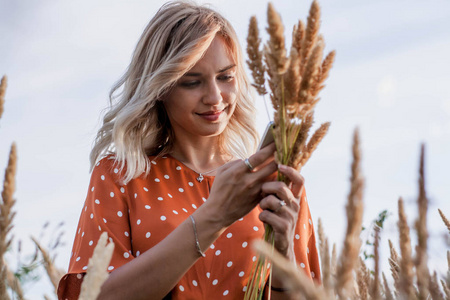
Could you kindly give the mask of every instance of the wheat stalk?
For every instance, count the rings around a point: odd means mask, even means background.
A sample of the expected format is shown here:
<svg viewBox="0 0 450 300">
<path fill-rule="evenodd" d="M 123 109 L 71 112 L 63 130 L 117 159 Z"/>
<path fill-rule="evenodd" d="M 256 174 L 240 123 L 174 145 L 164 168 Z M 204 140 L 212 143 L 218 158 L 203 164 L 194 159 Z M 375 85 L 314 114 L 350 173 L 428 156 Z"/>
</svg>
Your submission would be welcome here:
<svg viewBox="0 0 450 300">
<path fill-rule="evenodd" d="M 8 164 L 5 173 L 2 194 L 1 192 L 2 201 L 0 204 L 0 279 L 0 299 L 10 299 L 7 293 L 6 282 L 2 279 L 7 277 L 6 266 L 5 267 L 3 257 L 12 241 L 12 238 L 8 239 L 8 234 L 11 230 L 13 226 L 12 224 L 15 214 L 12 210 L 12 208 L 15 203 L 13 196 L 15 189 L 15 178 L 17 167 L 17 152 L 15 143 L 13 143 L 10 150 Z"/>
<path fill-rule="evenodd" d="M 247 41 L 247 52 L 249 59 L 246 61 L 252 73 L 255 83 L 251 85 L 253 85 L 261 96 L 267 94 L 265 86 L 265 68 L 263 64 L 263 54 L 260 48 L 261 38 L 260 40 L 258 25 L 256 17 L 252 16 L 250 20 Z"/>
<path fill-rule="evenodd" d="M 31 239 L 35 244 L 38 249 L 41 253 L 43 258 L 43 264 L 49 278 L 54 288 L 55 294 L 57 291 L 58 285 L 60 280 L 65 273 L 65 271 L 60 269 L 59 268 L 55 266 L 54 262 L 50 257 L 50 256 L 44 247 L 42 247 L 35 237 L 31 237 Z"/>
<path fill-rule="evenodd" d="M 100 293 L 101 287 L 108 277 L 109 273 L 107 272 L 107 268 L 111 260 L 114 248 L 114 244 L 115 243 L 111 242 L 107 244 L 108 236 L 106 232 L 103 232 L 101 235 L 95 248 L 92 256 L 89 260 L 87 272 L 84 278 L 81 286 L 81 290 L 79 300 L 95 300 Z"/>
<path fill-rule="evenodd" d="M 380 294 L 379 286 L 380 284 L 379 280 L 380 266 L 379 241 L 380 243 L 380 229 L 377 225 L 375 228 L 374 255 L 374 263 L 375 261 L 374 270 L 374 279 L 371 285 L 370 289 L 370 293 L 371 299 L 380 299 L 381 295 Z"/>
<path fill-rule="evenodd" d="M 361 244 L 359 236 L 362 226 L 363 204 L 363 179 L 360 168 L 361 152 L 360 154 L 359 137 L 357 128 L 354 133 L 352 151 L 353 159 L 351 169 L 351 187 L 346 208 L 347 216 L 347 229 L 343 249 L 340 256 L 336 273 L 340 275 L 337 278 L 337 292 L 340 298 L 346 298 L 350 297 L 354 294 L 354 290 L 352 282 L 353 276 L 353 271 L 357 264 L 359 251 Z"/>
<path fill-rule="evenodd" d="M 24 299 L 24 295 L 22 287 L 20 282 L 13 272 L 10 270 L 6 261 L 4 261 L 4 264 L 6 272 L 6 280 L 7 284 L 15 294 L 19 300 L 23 300 Z"/>
<path fill-rule="evenodd" d="M 0 83 L 0 119 L 2 116 L 4 111 L 4 107 L 5 97 L 7 85 L 7 76 L 3 76 Z"/>
<path fill-rule="evenodd" d="M 382 274 L 384 290 L 384 295 L 386 300 L 394 300 L 394 297 L 390 289 L 385 275 L 384 272 Z"/>
<path fill-rule="evenodd" d="M 450 222 L 446 217 L 443 212 L 439 209 L 438 210 L 440 215 L 444 223 L 449 231 L 450 234 Z"/>
</svg>

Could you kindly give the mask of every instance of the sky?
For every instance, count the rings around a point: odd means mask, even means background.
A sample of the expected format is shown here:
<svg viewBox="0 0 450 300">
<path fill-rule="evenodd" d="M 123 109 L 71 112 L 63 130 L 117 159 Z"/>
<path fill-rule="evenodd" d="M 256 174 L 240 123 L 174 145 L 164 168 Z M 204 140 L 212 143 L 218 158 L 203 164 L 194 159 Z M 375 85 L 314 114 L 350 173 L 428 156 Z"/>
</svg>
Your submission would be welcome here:
<svg viewBox="0 0 450 300">
<path fill-rule="evenodd" d="M 364 199 L 365 205 L 364 224 L 367 228 L 382 210 L 391 213 L 382 232 L 382 263 L 387 271 L 387 238 L 392 239 L 397 247 L 397 202 L 400 196 L 405 200 L 409 223 L 412 227 L 417 214 L 416 203 L 420 144 L 426 145 L 426 186 L 429 199 L 428 223 L 430 232 L 429 267 L 443 274 L 445 270 L 448 234 L 437 212 L 438 207 L 450 218 L 450 182 L 448 172 L 450 165 L 450 70 L 450 1 L 391 1 L 321 0 L 322 13 L 321 31 L 326 43 L 325 51 L 337 50 L 336 60 L 315 111 L 316 126 L 330 120 L 331 129 L 303 170 L 310 207 L 315 224 L 320 217 L 331 242 L 341 245 L 346 224 L 345 205 L 349 187 L 352 136 L 355 128 L 359 127 L 362 151 L 362 169 L 365 179 Z M 64 222 L 63 246 L 57 249 L 56 265 L 67 268 L 73 237 L 89 183 L 89 155 L 94 137 L 100 125 L 103 108 L 107 107 L 109 90 L 126 69 L 140 34 L 155 12 L 166 1 L 110 0 L 49 1 L 3 0 L 0 4 L 0 75 L 6 74 L 9 80 L 4 114 L 0 122 L 0 168 L 5 168 L 10 144 L 16 141 L 19 155 L 14 227 L 15 244 L 22 239 L 22 253 L 32 253 L 33 248 L 29 236 L 41 237 L 43 224 L 51 222 L 41 241 L 46 245 L 59 222 Z M 267 1 L 216 0 L 207 2 L 231 21 L 244 47 L 249 18 L 256 14 L 264 42 L 265 35 Z M 274 0 L 273 4 L 282 17 L 288 40 L 293 26 L 299 18 L 305 21 L 311 1 Z M 42 299 L 43 293 L 52 294 L 45 277 L 41 282 L 27 287 L 29 299 Z M 258 129 L 261 134 L 268 120 L 262 98 L 256 98 Z M 363 241 L 370 236 L 367 229 L 362 235 Z"/>
</svg>

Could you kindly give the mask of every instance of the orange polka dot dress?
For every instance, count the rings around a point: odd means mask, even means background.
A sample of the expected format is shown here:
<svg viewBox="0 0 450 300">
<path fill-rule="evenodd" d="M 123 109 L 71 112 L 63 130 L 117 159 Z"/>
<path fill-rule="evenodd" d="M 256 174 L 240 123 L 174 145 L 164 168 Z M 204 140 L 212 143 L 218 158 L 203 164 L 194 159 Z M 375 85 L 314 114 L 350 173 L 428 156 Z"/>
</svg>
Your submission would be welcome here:
<svg viewBox="0 0 450 300">
<path fill-rule="evenodd" d="M 88 261 L 101 234 L 104 230 L 115 244 L 114 253 L 107 271 L 112 272 L 159 243 L 206 201 L 214 180 L 214 176 L 205 176 L 201 182 L 197 181 L 198 174 L 170 156 L 157 158 L 150 157 L 152 167 L 148 176 L 134 179 L 124 185 L 120 183 L 120 173 L 111 157 L 102 158 L 93 170 L 86 200 L 82 210 L 74 241 L 68 272 L 60 281 L 58 291 L 58 299 L 78 299 L 81 283 L 87 269 Z M 251 240 L 263 238 L 264 225 L 258 218 L 261 209 L 255 208 L 249 214 L 232 224 L 209 248 L 205 253 L 206 257 L 198 259 L 172 290 L 171 299 L 242 299 L 256 254 L 250 248 Z M 296 256 L 299 267 L 318 281 L 320 277 L 318 254 L 316 249 L 314 231 L 306 197 L 303 196 L 294 240 Z"/>
</svg>

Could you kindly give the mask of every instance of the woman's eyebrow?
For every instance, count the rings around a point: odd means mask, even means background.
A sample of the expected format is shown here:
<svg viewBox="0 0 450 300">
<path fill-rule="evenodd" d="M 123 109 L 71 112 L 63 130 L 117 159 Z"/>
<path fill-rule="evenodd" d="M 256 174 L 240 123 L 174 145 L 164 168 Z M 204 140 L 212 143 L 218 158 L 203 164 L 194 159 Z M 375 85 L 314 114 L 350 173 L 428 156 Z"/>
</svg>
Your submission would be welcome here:
<svg viewBox="0 0 450 300">
<path fill-rule="evenodd" d="M 219 70 L 217 73 L 218 74 L 222 73 L 236 66 L 236 64 L 232 64 L 230 65 L 225 67 Z M 187 74 L 186 72 L 184 76 L 197 77 L 202 75 L 202 73 L 194 72 L 188 72 Z"/>
</svg>

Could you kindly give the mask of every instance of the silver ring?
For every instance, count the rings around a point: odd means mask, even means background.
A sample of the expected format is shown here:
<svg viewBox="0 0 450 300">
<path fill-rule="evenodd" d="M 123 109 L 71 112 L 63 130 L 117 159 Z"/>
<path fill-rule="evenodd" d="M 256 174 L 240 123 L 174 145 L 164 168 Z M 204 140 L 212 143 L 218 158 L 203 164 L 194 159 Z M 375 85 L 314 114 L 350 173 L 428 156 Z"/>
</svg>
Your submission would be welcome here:
<svg viewBox="0 0 450 300">
<path fill-rule="evenodd" d="M 280 204 L 278 208 L 273 212 L 276 213 L 281 210 L 282 207 L 287 205 L 285 201 L 283 200 L 282 200 L 278 203 Z"/>
<path fill-rule="evenodd" d="M 251 172 L 252 172 L 254 168 L 250 163 L 248 158 L 247 157 L 244 161 L 245 165 L 247 166 L 250 171 Z"/>
</svg>

